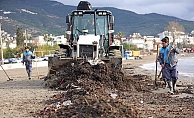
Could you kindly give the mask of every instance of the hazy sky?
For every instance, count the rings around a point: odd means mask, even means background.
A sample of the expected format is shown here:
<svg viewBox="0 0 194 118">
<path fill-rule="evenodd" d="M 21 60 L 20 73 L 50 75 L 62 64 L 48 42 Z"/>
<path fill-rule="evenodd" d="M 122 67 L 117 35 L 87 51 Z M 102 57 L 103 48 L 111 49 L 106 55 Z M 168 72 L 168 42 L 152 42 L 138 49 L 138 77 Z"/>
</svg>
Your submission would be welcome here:
<svg viewBox="0 0 194 118">
<path fill-rule="evenodd" d="M 92 7 L 116 7 L 116 8 L 129 10 L 139 14 L 152 13 L 156 13 L 166 15 L 173 16 L 184 19 L 194 21 L 194 0 L 88 0 L 92 5 Z M 60 2 L 66 5 L 70 5 L 77 6 L 80 0 L 54 0 Z M 86 0 L 82 0 L 84 1 Z"/>
</svg>

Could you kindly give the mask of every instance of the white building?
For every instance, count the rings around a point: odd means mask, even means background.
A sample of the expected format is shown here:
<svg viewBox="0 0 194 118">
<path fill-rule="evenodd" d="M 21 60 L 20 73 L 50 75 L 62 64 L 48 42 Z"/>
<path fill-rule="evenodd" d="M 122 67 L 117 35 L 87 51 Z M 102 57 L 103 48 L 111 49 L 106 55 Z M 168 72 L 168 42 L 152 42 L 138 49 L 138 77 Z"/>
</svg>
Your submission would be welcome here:
<svg viewBox="0 0 194 118">
<path fill-rule="evenodd" d="M 17 47 L 16 40 L 12 41 L 9 45 L 10 49 L 11 47 L 12 49 Z"/>
<path fill-rule="evenodd" d="M 155 42 L 159 42 L 162 40 L 158 37 L 150 36 L 144 36 L 145 44 L 144 45 L 144 49 L 150 50 L 149 51 L 154 49 L 154 44 Z"/>
<path fill-rule="evenodd" d="M 63 37 L 65 36 L 63 35 L 59 36 L 55 36 L 51 37 L 54 38 L 53 44 L 55 45 L 56 44 L 67 44 L 67 39 Z"/>
<path fill-rule="evenodd" d="M 63 35 L 59 36 L 51 36 L 48 38 L 53 38 L 53 41 L 48 41 L 47 43 L 44 39 L 44 36 L 39 36 L 35 38 L 35 43 L 36 41 L 37 45 L 44 45 L 48 43 L 48 45 L 52 45 L 61 44 L 67 44 L 67 39 L 63 37 L 65 36 Z"/>
<path fill-rule="evenodd" d="M 179 31 L 173 32 L 165 31 L 159 34 L 158 35 L 160 39 L 164 38 L 165 36 L 169 37 L 169 42 L 173 42 L 173 38 L 175 38 L 174 44 L 175 42 L 175 44 L 179 43 L 183 43 L 184 41 L 184 40 L 188 39 L 188 35 L 183 32 Z"/>
<path fill-rule="evenodd" d="M 125 43 L 137 45 L 138 48 L 144 48 L 144 44 L 145 42 L 144 38 L 139 34 L 141 33 L 133 33 L 133 35 L 130 35 L 127 39 L 123 41 Z"/>
<path fill-rule="evenodd" d="M 188 37 L 187 40 L 188 43 L 190 44 L 194 44 L 194 37 Z"/>
<path fill-rule="evenodd" d="M 35 38 L 35 41 L 37 45 L 42 45 L 46 44 L 46 41 L 44 40 L 44 36 L 39 36 Z"/>
</svg>

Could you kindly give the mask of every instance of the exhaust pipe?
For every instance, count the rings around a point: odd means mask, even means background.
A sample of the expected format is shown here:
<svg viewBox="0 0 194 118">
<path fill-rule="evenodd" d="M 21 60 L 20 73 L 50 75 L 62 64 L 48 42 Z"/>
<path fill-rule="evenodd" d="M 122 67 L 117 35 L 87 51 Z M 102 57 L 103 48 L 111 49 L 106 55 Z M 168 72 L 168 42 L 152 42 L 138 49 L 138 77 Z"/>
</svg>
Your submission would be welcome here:
<svg viewBox="0 0 194 118">
<path fill-rule="evenodd" d="M 72 52 L 73 56 L 73 60 L 77 60 L 77 42 L 73 42 L 73 54 Z"/>
<path fill-rule="evenodd" d="M 98 56 L 97 44 L 98 44 L 95 40 L 93 43 L 93 59 L 96 59 Z"/>
</svg>

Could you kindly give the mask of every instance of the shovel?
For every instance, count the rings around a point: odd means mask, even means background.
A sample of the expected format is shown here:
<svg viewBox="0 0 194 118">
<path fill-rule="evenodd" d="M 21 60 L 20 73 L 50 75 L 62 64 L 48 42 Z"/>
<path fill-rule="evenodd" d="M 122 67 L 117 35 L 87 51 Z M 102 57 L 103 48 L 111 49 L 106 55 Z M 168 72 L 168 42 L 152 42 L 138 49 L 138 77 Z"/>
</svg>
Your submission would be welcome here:
<svg viewBox="0 0 194 118">
<path fill-rule="evenodd" d="M 155 86 L 157 86 L 157 67 L 158 59 L 158 55 L 159 47 L 157 43 L 157 48 L 156 61 L 156 65 L 155 78 Z"/>
<path fill-rule="evenodd" d="M 3 65 L 0 65 L 4 72 L 8 78 L 7 82 L 8 81 L 12 81 L 14 80 L 10 78 L 2 66 Z"/>
</svg>

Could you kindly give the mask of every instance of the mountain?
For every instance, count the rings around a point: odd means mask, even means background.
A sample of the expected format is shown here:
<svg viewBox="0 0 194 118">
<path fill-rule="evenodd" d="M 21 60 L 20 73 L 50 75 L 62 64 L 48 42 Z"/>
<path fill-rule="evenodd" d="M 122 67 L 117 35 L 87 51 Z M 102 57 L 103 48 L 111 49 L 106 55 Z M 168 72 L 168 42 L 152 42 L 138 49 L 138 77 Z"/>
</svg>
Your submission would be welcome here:
<svg viewBox="0 0 194 118">
<path fill-rule="evenodd" d="M 66 28 L 66 24 L 65 22 L 67 14 L 76 9 L 76 4 L 75 6 L 65 5 L 61 3 L 55 1 L 45 0 L 1 0 L 0 5 L 0 17 L 1 15 L 0 21 L 2 24 L 2 29 L 12 34 L 16 31 L 18 27 L 25 29 L 34 35 L 42 35 L 46 33 L 51 33 L 56 35 L 60 35 L 65 33 Z M 156 35 L 164 30 L 164 27 L 168 26 L 168 23 L 172 21 L 177 22 L 182 25 L 183 25 L 187 33 L 190 33 L 194 28 L 194 22 L 185 20 L 170 16 L 162 15 L 154 13 L 148 14 L 137 14 L 137 13 L 112 7 L 100 7 L 96 9 L 108 10 L 112 12 L 115 17 L 115 30 L 116 34 L 119 31 L 124 32 L 127 36 L 132 33 L 139 32 L 143 35 Z"/>
</svg>

